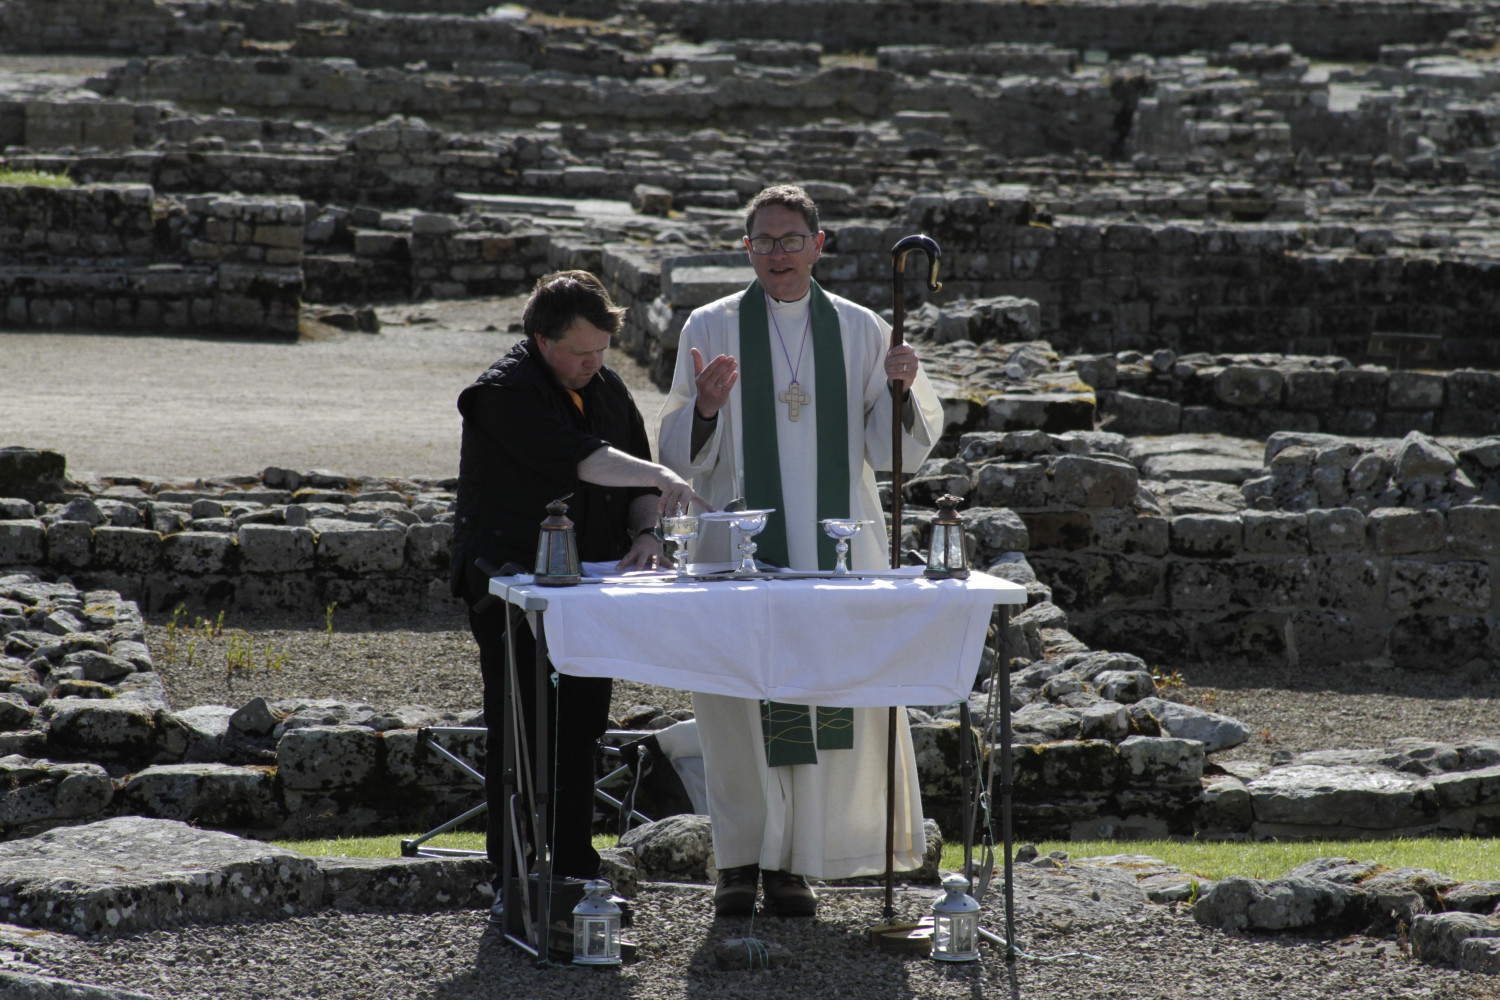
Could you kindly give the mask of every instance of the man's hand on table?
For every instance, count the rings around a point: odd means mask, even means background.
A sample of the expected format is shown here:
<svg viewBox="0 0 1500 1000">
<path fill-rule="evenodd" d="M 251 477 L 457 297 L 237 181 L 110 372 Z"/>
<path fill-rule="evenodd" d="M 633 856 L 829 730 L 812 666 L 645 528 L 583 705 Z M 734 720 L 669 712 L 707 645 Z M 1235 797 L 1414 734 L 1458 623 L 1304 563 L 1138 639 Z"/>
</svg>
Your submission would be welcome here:
<svg viewBox="0 0 1500 1000">
<path fill-rule="evenodd" d="M 662 543 L 655 535 L 643 533 L 636 536 L 635 540 L 630 549 L 615 567 L 618 572 L 655 569 L 666 565 Z"/>
</svg>

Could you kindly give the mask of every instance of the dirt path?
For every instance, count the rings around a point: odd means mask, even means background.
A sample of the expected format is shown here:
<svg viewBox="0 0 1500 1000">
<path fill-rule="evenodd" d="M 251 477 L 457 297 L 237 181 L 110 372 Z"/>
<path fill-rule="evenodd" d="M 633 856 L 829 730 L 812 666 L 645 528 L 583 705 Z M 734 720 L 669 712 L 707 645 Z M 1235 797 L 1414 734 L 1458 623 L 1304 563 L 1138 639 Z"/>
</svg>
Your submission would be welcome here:
<svg viewBox="0 0 1500 1000">
<path fill-rule="evenodd" d="M 454 403 L 460 390 L 520 337 L 507 329 L 519 320 L 525 296 L 391 306 L 379 310 L 382 328 L 378 334 L 334 332 L 294 343 L 120 334 L 0 332 L 0 444 L 53 449 L 67 456 L 70 475 L 127 473 L 166 480 L 253 473 L 273 465 L 300 470 L 329 469 L 356 476 L 457 475 L 460 422 Z M 614 350 L 609 361 L 629 383 L 653 436 L 663 395 L 625 352 Z"/>
</svg>

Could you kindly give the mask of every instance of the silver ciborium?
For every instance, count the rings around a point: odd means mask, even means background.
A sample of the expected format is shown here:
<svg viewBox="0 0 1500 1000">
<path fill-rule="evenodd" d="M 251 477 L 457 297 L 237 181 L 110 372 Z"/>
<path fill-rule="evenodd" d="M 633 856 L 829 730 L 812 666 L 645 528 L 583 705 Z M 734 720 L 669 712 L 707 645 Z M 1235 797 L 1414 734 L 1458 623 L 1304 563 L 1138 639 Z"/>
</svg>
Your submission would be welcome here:
<svg viewBox="0 0 1500 1000">
<path fill-rule="evenodd" d="M 725 522 L 735 530 L 738 541 L 738 550 L 741 556 L 741 563 L 734 571 L 734 575 L 753 575 L 758 572 L 753 558 L 757 547 L 753 540 L 754 536 L 764 529 L 769 514 L 774 513 L 774 509 L 749 509 L 745 510 L 725 510 L 700 514 L 700 521 Z"/>
<path fill-rule="evenodd" d="M 676 580 L 683 580 L 689 578 L 687 543 L 698 536 L 698 516 L 686 513 L 679 504 L 674 515 L 661 517 L 661 522 L 663 537 L 675 543 L 673 557 L 676 564 Z"/>
<path fill-rule="evenodd" d="M 837 541 L 836 548 L 837 562 L 832 572 L 834 576 L 848 575 L 847 555 L 849 550 L 849 540 L 858 533 L 862 526 L 874 523 L 868 520 L 831 518 L 820 520 L 825 534 Z"/>
</svg>

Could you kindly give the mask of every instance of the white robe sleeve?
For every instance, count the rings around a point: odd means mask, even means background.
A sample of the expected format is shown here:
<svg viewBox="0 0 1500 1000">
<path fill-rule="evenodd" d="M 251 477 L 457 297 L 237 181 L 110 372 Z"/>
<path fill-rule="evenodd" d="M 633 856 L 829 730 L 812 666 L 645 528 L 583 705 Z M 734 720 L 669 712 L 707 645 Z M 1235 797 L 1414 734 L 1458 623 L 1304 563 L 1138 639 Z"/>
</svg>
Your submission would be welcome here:
<svg viewBox="0 0 1500 1000">
<path fill-rule="evenodd" d="M 685 478 L 690 479 L 712 473 L 720 460 L 721 452 L 727 442 L 724 427 L 726 421 L 721 413 L 708 440 L 696 455 L 691 452 L 696 396 L 696 379 L 690 348 L 696 347 L 706 363 L 719 353 L 709 351 L 709 324 L 707 309 L 700 309 L 691 314 L 680 336 L 672 384 L 661 413 L 658 447 L 660 462 Z"/>
</svg>

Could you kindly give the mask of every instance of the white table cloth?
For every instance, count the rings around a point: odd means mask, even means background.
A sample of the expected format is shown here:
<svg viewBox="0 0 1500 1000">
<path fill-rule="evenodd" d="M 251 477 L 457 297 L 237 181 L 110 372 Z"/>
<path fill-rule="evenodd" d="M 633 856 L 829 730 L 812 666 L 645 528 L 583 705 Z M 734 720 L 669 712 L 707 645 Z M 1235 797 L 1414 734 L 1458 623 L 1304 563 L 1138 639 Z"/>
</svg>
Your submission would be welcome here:
<svg viewBox="0 0 1500 1000">
<path fill-rule="evenodd" d="M 947 704 L 967 697 L 973 686 L 992 609 L 997 604 L 1025 604 L 1025 587 L 975 571 L 967 580 L 929 580 L 907 571 L 886 571 L 847 579 L 737 579 L 678 582 L 663 574 L 646 574 L 565 588 L 536 587 L 528 576 L 492 578 L 491 593 L 518 604 L 528 597 L 544 599 L 546 636 L 551 661 L 559 671 L 573 675 L 617 678 L 692 691 L 803 704 L 858 707 Z"/>
</svg>

